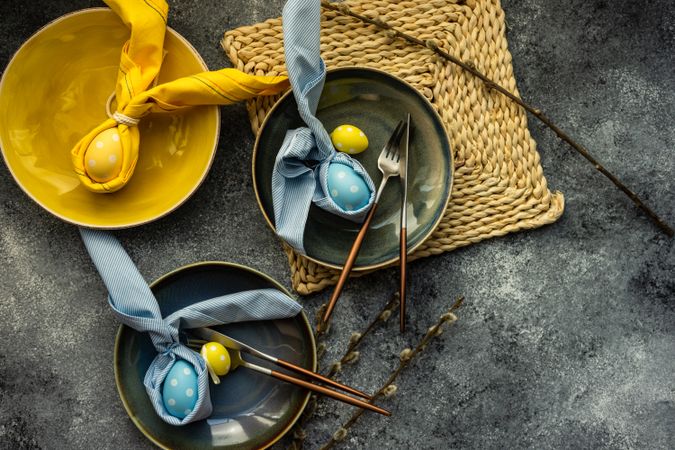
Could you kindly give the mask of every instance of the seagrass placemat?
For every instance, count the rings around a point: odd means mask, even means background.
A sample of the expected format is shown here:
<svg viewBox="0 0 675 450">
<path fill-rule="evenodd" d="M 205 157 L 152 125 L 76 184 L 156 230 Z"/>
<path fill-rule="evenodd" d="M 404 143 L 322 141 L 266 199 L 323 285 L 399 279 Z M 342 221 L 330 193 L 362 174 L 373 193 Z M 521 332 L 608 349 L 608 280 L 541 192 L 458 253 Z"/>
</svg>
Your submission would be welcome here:
<svg viewBox="0 0 675 450">
<path fill-rule="evenodd" d="M 327 67 L 363 66 L 381 69 L 404 79 L 429 99 L 439 113 L 449 134 L 454 155 L 454 179 L 451 199 L 437 230 L 410 256 L 410 260 L 442 253 L 489 238 L 554 222 L 564 211 L 563 193 L 549 191 L 536 147 L 527 127 L 527 118 L 523 109 L 497 92 L 490 91 L 481 81 L 427 49 L 390 36 L 387 32 L 340 13 L 324 9 L 322 16 L 321 52 Z M 473 65 L 494 81 L 518 95 L 506 39 L 504 13 L 498 0 L 426 0 L 390 1 L 352 0 L 342 3 L 352 11 L 383 20 L 398 29 L 425 41 L 432 39 L 444 50 Z M 232 30 L 225 33 L 222 45 L 235 67 L 248 73 L 260 75 L 285 75 L 282 26 L 280 17 L 261 23 Z M 316 292 L 336 282 L 340 272 L 312 262 L 284 245 L 290 264 L 293 287 L 301 294 Z M 253 133 L 257 133 L 266 115 L 279 97 L 260 97 L 247 103 Z"/>
</svg>

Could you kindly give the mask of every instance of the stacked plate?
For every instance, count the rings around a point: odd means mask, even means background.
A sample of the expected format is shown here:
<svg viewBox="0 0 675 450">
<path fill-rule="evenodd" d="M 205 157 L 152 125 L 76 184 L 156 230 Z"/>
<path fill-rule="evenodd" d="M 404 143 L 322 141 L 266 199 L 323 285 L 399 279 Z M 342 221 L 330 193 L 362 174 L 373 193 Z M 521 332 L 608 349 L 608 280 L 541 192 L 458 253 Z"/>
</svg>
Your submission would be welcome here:
<svg viewBox="0 0 675 450">
<path fill-rule="evenodd" d="M 361 162 L 377 186 L 382 177 L 377 167 L 377 158 L 396 125 L 409 112 L 415 127 L 409 149 L 408 226 L 408 252 L 412 251 L 424 242 L 440 222 L 450 197 L 452 181 L 452 155 L 448 137 L 440 118 L 429 101 L 410 85 L 395 77 L 379 70 L 362 68 L 346 68 L 329 71 L 316 115 L 329 131 L 344 123 L 351 123 L 365 132 L 369 142 L 369 150 L 353 156 Z M 274 229 L 274 218 L 271 179 L 275 159 L 287 130 L 303 126 L 293 94 L 289 91 L 281 98 L 268 115 L 262 126 L 255 145 L 253 161 L 254 185 L 260 208 L 269 225 Z M 370 270 L 396 262 L 399 257 L 400 188 L 397 183 L 390 183 L 385 189 L 353 270 Z M 304 244 L 307 258 L 328 267 L 340 269 L 361 226 L 312 206 L 304 233 Z"/>
</svg>

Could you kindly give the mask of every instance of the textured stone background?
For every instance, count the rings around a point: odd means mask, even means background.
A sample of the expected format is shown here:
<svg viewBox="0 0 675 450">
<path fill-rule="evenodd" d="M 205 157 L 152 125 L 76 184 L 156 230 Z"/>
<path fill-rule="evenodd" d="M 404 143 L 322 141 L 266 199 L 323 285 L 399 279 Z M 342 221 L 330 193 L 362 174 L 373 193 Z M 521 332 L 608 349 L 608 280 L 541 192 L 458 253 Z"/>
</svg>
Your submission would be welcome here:
<svg viewBox="0 0 675 450">
<path fill-rule="evenodd" d="M 536 121 L 529 124 L 539 147 L 550 187 L 566 193 L 566 214 L 554 225 L 489 241 L 410 265 L 413 305 L 407 334 L 399 336 L 394 321 L 366 342 L 360 363 L 343 374 L 344 380 L 374 391 L 396 364 L 398 352 L 416 339 L 459 293 L 467 297 L 458 323 L 431 346 L 398 381 L 399 393 L 385 404 L 395 413 L 390 420 L 368 414 L 357 424 L 343 445 L 350 448 L 672 448 L 675 444 L 675 257 L 672 239 L 665 238 L 617 189 Z M 49 216 L 23 194 L 4 166 L 0 170 L 0 321 L 0 448 L 151 448 L 150 444 L 129 420 L 115 390 L 112 361 L 116 324 L 105 301 L 105 291 L 73 227 Z M 536 0 L 505 0 L 511 50 L 522 96 L 543 109 L 653 205 L 671 224 L 675 223 L 675 126 L 675 5 L 672 1 Z M 223 109 L 221 145 L 208 179 L 190 201 L 167 218 L 118 235 L 149 281 L 181 265 L 201 260 L 231 260 L 257 268 L 289 285 L 285 256 L 257 210 L 249 170 L 253 140 L 242 105 Z M 187 38 L 214 69 L 228 64 L 218 42 L 224 30 L 280 15 L 282 0 L 173 0 L 170 24 Z M 350 282 L 336 311 L 328 358 L 341 352 L 351 331 L 362 329 L 395 288 L 397 273 L 392 269 Z M 0 67 L 4 68 L 13 52 L 39 27 L 65 13 L 102 3 L 88 0 L 2 1 L 0 5 Z M 353 411 L 340 403 L 324 402 L 308 432 L 308 447 L 317 448 Z M 329 292 L 303 299 L 310 316 L 328 298 Z"/>
</svg>

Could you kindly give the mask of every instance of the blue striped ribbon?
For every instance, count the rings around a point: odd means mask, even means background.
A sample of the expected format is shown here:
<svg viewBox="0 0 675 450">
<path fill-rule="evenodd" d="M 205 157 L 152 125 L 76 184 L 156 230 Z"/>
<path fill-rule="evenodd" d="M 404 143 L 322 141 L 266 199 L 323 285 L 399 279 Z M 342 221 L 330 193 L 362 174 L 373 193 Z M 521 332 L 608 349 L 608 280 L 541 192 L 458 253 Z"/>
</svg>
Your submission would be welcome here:
<svg viewBox="0 0 675 450">
<path fill-rule="evenodd" d="M 276 233 L 298 251 L 304 254 L 303 236 L 311 202 L 329 212 L 356 222 L 361 222 L 374 202 L 375 186 L 362 165 L 345 153 L 335 151 L 328 133 L 315 115 L 325 79 L 326 69 L 320 54 L 320 0 L 289 0 L 284 7 L 282 17 L 286 65 L 289 78 L 300 116 L 307 126 L 288 131 L 276 158 L 272 176 L 272 191 Z M 341 209 L 328 194 L 327 179 L 328 167 L 331 162 L 341 163 L 352 167 L 365 181 L 370 191 L 369 203 L 358 210 L 349 211 Z M 308 167 L 307 161 L 319 162 L 314 168 Z"/>
<path fill-rule="evenodd" d="M 108 300 L 115 316 L 124 324 L 140 332 L 147 332 L 158 353 L 150 365 L 144 378 L 144 385 L 156 412 L 166 422 L 173 425 L 182 425 L 208 417 L 212 411 L 209 390 L 209 379 L 204 360 L 200 355 L 180 343 L 179 338 L 180 330 L 228 323 L 257 320 L 268 320 L 296 316 L 302 307 L 295 301 L 280 291 L 272 289 L 253 290 L 230 294 L 198 302 L 162 318 L 156 298 L 134 264 L 117 239 L 107 232 L 80 228 L 80 233 L 87 249 L 108 290 Z M 182 420 L 168 413 L 164 406 L 161 390 L 165 378 L 173 365 L 180 358 L 193 365 L 198 376 L 198 393 L 197 402 L 192 412 Z"/>
</svg>

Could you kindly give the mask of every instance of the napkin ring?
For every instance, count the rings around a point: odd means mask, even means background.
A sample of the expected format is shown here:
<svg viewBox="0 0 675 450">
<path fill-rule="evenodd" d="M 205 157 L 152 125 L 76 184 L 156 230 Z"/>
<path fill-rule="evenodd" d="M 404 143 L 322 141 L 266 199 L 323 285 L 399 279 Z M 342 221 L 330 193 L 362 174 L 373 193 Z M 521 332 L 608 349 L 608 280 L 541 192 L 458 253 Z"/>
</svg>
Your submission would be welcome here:
<svg viewBox="0 0 675 450">
<path fill-rule="evenodd" d="M 116 99 L 116 94 L 114 90 L 107 100 L 105 105 L 106 113 L 108 117 L 114 120 L 119 124 L 123 124 L 130 127 L 138 125 L 141 120 L 126 115 L 118 111 L 112 112 L 112 104 Z"/>
</svg>

